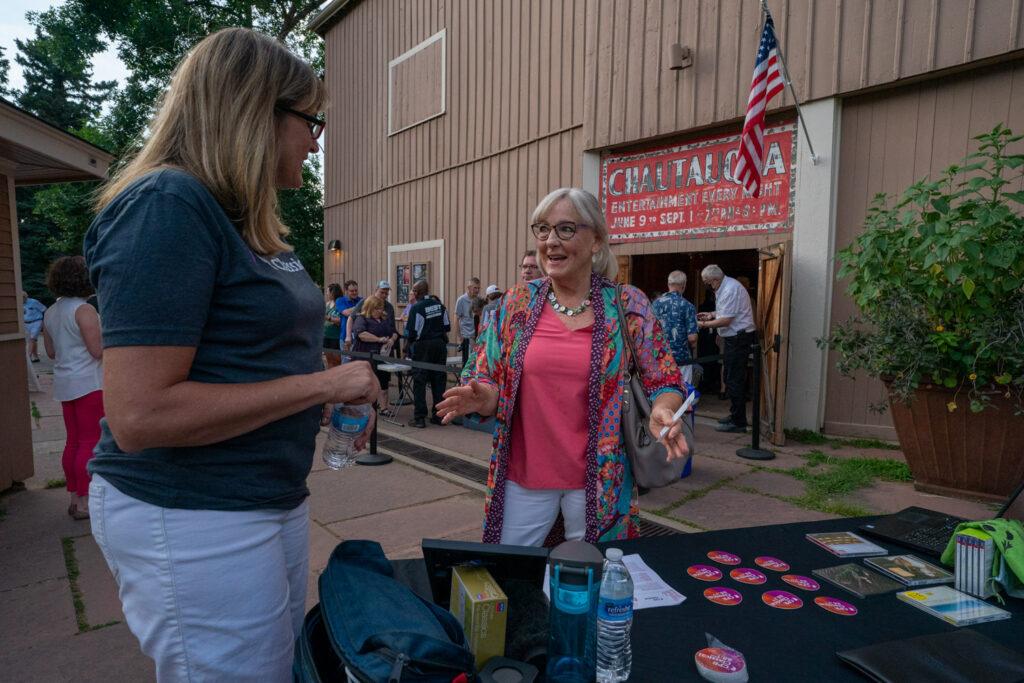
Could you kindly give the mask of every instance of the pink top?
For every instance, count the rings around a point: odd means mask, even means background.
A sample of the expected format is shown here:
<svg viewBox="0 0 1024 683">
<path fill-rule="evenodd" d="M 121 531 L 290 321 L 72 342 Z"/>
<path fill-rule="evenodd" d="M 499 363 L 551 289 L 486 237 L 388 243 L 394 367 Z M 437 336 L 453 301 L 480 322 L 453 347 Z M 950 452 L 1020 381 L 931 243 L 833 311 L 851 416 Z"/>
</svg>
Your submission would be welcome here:
<svg viewBox="0 0 1024 683">
<path fill-rule="evenodd" d="M 586 451 L 588 430 L 587 417 L 587 393 L 593 325 L 572 331 L 565 327 L 551 307 L 545 304 L 533 336 L 526 351 L 516 408 L 513 414 L 508 479 L 528 489 L 583 489 L 585 484 Z"/>
</svg>

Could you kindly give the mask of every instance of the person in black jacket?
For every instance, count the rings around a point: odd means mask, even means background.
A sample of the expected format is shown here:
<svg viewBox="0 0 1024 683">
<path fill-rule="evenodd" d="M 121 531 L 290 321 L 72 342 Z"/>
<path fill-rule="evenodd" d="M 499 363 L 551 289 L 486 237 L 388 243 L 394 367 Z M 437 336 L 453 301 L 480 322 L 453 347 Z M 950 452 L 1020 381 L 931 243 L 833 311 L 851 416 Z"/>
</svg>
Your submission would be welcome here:
<svg viewBox="0 0 1024 683">
<path fill-rule="evenodd" d="M 450 322 L 447 310 L 438 298 L 429 294 L 429 286 L 426 280 L 418 280 L 412 288 L 417 300 L 409 311 L 405 334 L 408 342 L 411 346 L 412 361 L 444 365 L 447 359 L 447 345 Z M 436 407 L 446 388 L 446 372 L 436 371 L 413 368 L 414 418 L 410 425 L 417 428 L 424 428 L 427 415 L 426 396 L 426 385 L 430 381 L 432 400 L 431 423 L 438 425 L 444 424 L 436 413 Z"/>
</svg>

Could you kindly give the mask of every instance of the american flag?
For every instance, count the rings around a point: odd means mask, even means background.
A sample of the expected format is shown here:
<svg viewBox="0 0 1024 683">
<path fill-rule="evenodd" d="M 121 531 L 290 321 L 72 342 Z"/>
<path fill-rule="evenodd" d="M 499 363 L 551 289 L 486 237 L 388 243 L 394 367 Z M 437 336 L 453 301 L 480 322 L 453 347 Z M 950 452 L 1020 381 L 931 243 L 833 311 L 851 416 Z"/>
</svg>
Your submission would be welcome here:
<svg viewBox="0 0 1024 683">
<path fill-rule="evenodd" d="M 740 180 L 745 190 L 756 198 L 760 192 L 762 169 L 764 161 L 764 127 L 765 113 L 768 103 L 774 95 L 783 90 L 784 82 L 779 66 L 778 50 L 773 21 L 770 13 L 766 13 L 766 19 L 760 42 L 753 74 L 746 115 L 739 146 L 739 152 L 733 176 Z"/>
</svg>

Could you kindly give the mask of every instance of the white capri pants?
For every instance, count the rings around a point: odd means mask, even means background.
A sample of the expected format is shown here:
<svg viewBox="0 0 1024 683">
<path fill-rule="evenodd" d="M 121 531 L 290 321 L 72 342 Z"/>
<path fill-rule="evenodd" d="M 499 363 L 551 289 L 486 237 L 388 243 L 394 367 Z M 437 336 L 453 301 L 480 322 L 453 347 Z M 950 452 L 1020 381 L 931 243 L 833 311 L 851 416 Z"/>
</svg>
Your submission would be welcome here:
<svg viewBox="0 0 1024 683">
<path fill-rule="evenodd" d="M 561 510 L 565 527 L 566 540 L 583 540 L 586 531 L 585 510 L 585 489 L 528 489 L 506 479 L 501 544 L 541 547 Z"/>
<path fill-rule="evenodd" d="M 117 582 L 126 621 L 144 653 L 155 660 L 158 681 L 290 681 L 294 644 L 304 617 L 308 567 L 308 502 L 290 510 L 218 511 L 161 508 L 127 496 L 100 476 L 93 476 L 88 494 L 93 534 Z"/>
</svg>

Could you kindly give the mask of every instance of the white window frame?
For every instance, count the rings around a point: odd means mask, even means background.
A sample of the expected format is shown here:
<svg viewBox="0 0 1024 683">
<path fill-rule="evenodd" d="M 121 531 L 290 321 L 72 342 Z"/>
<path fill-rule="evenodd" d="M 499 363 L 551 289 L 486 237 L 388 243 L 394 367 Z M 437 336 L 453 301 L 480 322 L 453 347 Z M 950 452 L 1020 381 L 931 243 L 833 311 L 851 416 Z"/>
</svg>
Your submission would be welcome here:
<svg viewBox="0 0 1024 683">
<path fill-rule="evenodd" d="M 389 137 L 438 117 L 443 116 L 446 112 L 446 78 L 447 74 L 446 47 L 446 27 L 404 53 L 393 59 L 389 62 L 387 75 L 388 81 L 388 99 L 387 104 L 388 110 L 388 133 Z M 441 76 L 440 99 L 440 111 L 398 129 L 393 129 L 392 124 L 393 72 L 395 67 L 438 41 L 441 41 Z"/>
</svg>

